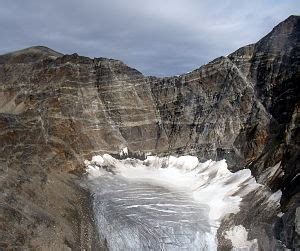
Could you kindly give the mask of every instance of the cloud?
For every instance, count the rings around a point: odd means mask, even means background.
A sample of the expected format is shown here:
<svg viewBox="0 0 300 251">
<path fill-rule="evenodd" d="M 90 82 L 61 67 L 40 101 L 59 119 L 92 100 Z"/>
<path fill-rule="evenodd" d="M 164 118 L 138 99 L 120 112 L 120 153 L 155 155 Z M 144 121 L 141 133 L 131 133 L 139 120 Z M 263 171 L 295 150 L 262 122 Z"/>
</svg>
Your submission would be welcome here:
<svg viewBox="0 0 300 251">
<path fill-rule="evenodd" d="M 13 1 L 3 0 L 0 7 L 0 29 L 1 33 L 0 48 L 0 54 L 35 45 L 44 45 L 64 53 L 77 53 L 92 57 L 106 57 L 120 59 L 129 65 L 136 68 L 147 75 L 165 76 L 179 74 L 193 69 L 221 55 L 226 55 L 244 45 L 255 42 L 272 29 L 275 25 L 289 16 L 300 12 L 300 5 L 297 0 L 288 0 L 284 1 L 274 0 L 257 0 L 249 1 L 227 0 L 212 1 L 206 0 L 154 0 L 150 1 L 132 0 L 84 0 L 54 0 L 50 1 L 38 0 L 17 0 Z"/>
</svg>

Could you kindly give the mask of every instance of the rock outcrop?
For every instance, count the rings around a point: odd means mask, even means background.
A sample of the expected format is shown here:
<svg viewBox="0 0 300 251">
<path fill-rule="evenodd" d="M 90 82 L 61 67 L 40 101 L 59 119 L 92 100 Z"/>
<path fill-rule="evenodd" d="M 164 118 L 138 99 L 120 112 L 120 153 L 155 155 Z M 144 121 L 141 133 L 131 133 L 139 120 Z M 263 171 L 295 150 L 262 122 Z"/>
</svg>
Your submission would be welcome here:
<svg viewBox="0 0 300 251">
<path fill-rule="evenodd" d="M 6 249 L 23 247 L 28 248 L 80 248 L 90 249 L 102 243 L 95 239 L 93 221 L 89 218 L 88 193 L 76 185 L 84 167 L 83 160 L 97 154 L 106 153 L 117 154 L 126 146 L 131 154 L 151 153 L 160 155 L 175 154 L 193 154 L 202 159 L 219 159 L 226 158 L 232 171 L 248 166 L 257 179 L 275 189 L 283 190 L 282 209 L 286 216 L 294 217 L 299 201 L 299 130 L 300 92 L 299 88 L 300 72 L 300 16 L 291 16 L 273 29 L 270 33 L 255 44 L 246 46 L 227 56 L 218 58 L 194 71 L 175 77 L 163 78 L 147 77 L 117 60 L 101 58 L 92 59 L 75 54 L 63 55 L 48 48 L 38 46 L 0 56 L 0 165 L 1 209 L 0 248 Z M 296 237 L 289 240 L 282 235 L 287 227 L 282 219 L 277 225 L 279 238 L 289 247 L 295 244 Z"/>
</svg>

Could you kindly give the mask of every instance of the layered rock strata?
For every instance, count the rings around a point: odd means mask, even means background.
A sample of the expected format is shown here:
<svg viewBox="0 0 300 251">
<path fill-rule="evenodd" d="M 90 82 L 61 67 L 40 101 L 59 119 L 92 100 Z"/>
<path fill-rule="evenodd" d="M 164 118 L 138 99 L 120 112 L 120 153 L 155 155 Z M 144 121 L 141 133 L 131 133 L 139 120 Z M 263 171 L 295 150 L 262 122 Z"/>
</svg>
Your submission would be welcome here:
<svg viewBox="0 0 300 251">
<path fill-rule="evenodd" d="M 88 197 L 86 191 L 79 189 L 76 183 L 84 168 L 83 160 L 97 154 L 106 153 L 117 154 L 126 146 L 134 156 L 149 152 L 160 155 L 177 154 L 192 154 L 203 160 L 211 158 L 216 160 L 226 158 L 231 170 L 238 170 L 246 166 L 251 169 L 256 178 L 274 190 L 281 189 L 283 193 L 281 206 L 286 218 L 294 219 L 299 201 L 299 135 L 300 25 L 300 17 L 292 16 L 273 29 L 270 33 L 255 44 L 246 46 L 225 57 L 221 57 L 189 73 L 174 77 L 162 78 L 146 77 L 118 60 L 82 57 L 76 54 L 64 55 L 45 47 L 38 46 L 0 56 L 0 120 L 1 214 L 0 247 L 4 249 L 49 247 L 78 248 L 92 249 L 100 243 L 93 238 L 94 224 L 89 217 Z M 297 233 L 289 239 L 283 235 L 291 228 L 282 216 L 277 223 L 277 235 L 289 248 L 296 244 Z"/>
</svg>

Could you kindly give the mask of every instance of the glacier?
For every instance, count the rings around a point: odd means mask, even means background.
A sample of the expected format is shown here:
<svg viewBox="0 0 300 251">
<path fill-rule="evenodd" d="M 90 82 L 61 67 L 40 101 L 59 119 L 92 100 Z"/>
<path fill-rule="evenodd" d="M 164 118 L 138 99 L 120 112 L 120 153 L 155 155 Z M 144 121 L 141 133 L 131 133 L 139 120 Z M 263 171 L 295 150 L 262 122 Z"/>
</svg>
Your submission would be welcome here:
<svg viewBox="0 0 300 251">
<path fill-rule="evenodd" d="M 149 156 L 144 160 L 129 158 L 117 159 L 108 154 L 93 156 L 91 161 L 85 160 L 87 174 L 87 184 L 93 195 L 93 211 L 100 239 L 104 240 L 110 250 L 217 250 L 217 243 L 216 234 L 222 218 L 227 214 L 236 213 L 240 210 L 240 206 L 243 196 L 264 186 L 256 182 L 249 169 L 244 169 L 234 173 L 228 170 L 226 160 L 215 161 L 209 160 L 203 163 L 199 162 L 196 156 L 165 157 Z M 236 240 L 232 238 L 241 238 L 245 239 L 246 233 L 244 228 L 244 234 L 226 234 L 231 241 L 236 251 L 241 247 L 240 243 L 248 243 L 247 240 Z M 278 203 L 280 192 L 276 192 L 269 203 Z M 127 151 L 122 151 L 122 156 L 126 155 Z M 240 244 L 235 248 L 234 243 Z"/>
</svg>

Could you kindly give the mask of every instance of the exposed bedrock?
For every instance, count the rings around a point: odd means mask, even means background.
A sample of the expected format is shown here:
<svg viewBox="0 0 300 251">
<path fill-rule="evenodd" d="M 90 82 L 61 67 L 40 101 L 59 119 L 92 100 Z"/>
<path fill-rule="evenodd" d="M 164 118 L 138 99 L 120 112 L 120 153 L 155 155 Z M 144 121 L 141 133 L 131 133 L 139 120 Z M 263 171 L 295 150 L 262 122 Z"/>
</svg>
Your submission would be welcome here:
<svg viewBox="0 0 300 251">
<path fill-rule="evenodd" d="M 163 78 L 147 77 L 117 60 L 101 58 L 92 59 L 75 54 L 64 55 L 42 46 L 33 47 L 0 56 L 0 186 L 1 192 L 0 249 L 50 247 L 92 249 L 100 243 L 91 236 L 95 236 L 93 222 L 89 217 L 88 192 L 78 188 L 77 182 L 84 169 L 83 160 L 102 153 L 117 154 L 126 146 L 132 154 L 150 153 L 159 155 L 178 154 L 196 155 L 200 160 L 211 159 L 217 160 L 225 158 L 230 169 L 235 171 L 248 166 L 259 182 L 266 184 L 274 191 L 281 189 L 283 193 L 281 205 L 284 216 L 279 219 L 275 227 L 278 238 L 289 247 L 295 245 L 299 232 L 293 232 L 293 238 L 288 240 L 282 233 L 295 228 L 285 221 L 296 222 L 295 215 L 300 215 L 296 209 L 299 205 L 299 174 L 300 52 L 300 17 L 292 16 L 273 29 L 270 33 L 255 44 L 246 46 L 225 57 L 221 57 L 189 73 L 174 77 Z M 268 219 L 269 225 L 276 219 Z"/>
</svg>

